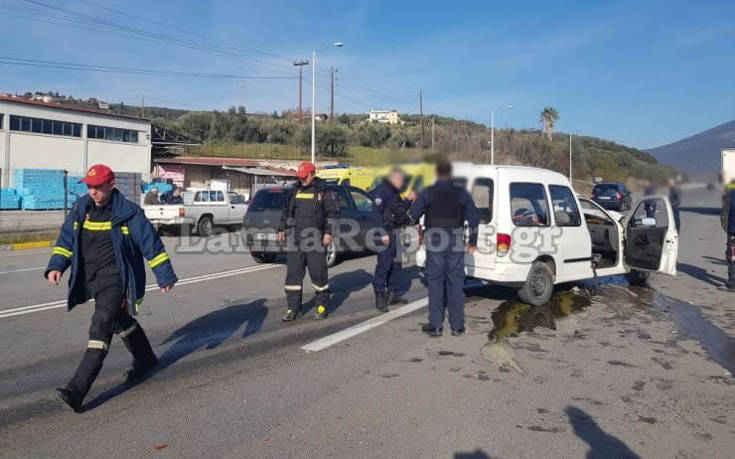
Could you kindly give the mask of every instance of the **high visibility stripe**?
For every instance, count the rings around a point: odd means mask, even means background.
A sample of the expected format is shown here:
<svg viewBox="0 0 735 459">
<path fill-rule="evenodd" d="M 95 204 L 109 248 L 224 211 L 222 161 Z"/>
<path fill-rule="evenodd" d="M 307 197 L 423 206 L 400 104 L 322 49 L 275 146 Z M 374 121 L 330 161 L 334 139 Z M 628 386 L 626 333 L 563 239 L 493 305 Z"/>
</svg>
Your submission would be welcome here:
<svg viewBox="0 0 735 459">
<path fill-rule="evenodd" d="M 300 291 L 302 290 L 302 286 L 300 285 L 285 285 L 285 290 L 288 291 Z"/>
<path fill-rule="evenodd" d="M 73 252 L 65 248 L 60 246 L 56 246 L 52 251 L 52 255 L 59 255 L 63 256 L 67 258 L 71 258 Z"/>
<path fill-rule="evenodd" d="M 316 292 L 320 292 L 325 291 L 329 289 L 329 285 L 328 284 L 324 286 L 318 286 L 314 284 L 312 284 L 313 288 Z"/>
<path fill-rule="evenodd" d="M 126 236 L 130 234 L 128 226 L 121 226 L 121 231 L 123 235 L 127 235 Z"/>
<path fill-rule="evenodd" d="M 143 303 L 143 297 L 142 297 L 136 301 L 134 306 L 135 314 L 137 314 L 140 312 L 142 301 Z"/>
<path fill-rule="evenodd" d="M 150 267 L 153 268 L 165 262 L 166 261 L 170 260 L 170 259 L 166 252 L 163 252 L 158 255 L 152 259 L 148 261 Z"/>
<path fill-rule="evenodd" d="M 108 349 L 108 345 L 106 342 L 99 340 L 89 340 L 88 343 L 88 349 L 93 349 L 106 350 Z"/>
<path fill-rule="evenodd" d="M 296 198 L 299 199 L 312 199 L 314 198 L 314 194 L 312 193 L 297 193 Z"/>
<path fill-rule="evenodd" d="M 78 223 L 79 222 L 75 221 L 73 223 L 73 229 L 76 230 L 78 229 Z"/>
<path fill-rule="evenodd" d="M 85 221 L 83 224 L 83 228 L 90 231 L 110 231 L 112 226 L 111 221 L 99 222 Z"/>
<path fill-rule="evenodd" d="M 127 329 L 119 333 L 118 332 L 118 336 L 121 338 L 124 338 L 131 334 L 133 332 L 134 332 L 138 325 L 136 322 L 135 324 L 130 327 Z"/>
</svg>

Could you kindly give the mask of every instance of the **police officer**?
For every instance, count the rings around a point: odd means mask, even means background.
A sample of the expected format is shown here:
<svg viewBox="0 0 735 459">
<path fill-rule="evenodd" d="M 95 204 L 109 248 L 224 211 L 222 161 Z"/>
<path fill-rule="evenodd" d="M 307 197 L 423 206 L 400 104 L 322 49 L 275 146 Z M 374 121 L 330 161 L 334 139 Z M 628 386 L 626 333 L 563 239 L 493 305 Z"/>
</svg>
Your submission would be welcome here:
<svg viewBox="0 0 735 459">
<path fill-rule="evenodd" d="M 55 389 L 53 397 L 64 406 L 79 412 L 83 400 L 102 367 L 114 333 L 121 337 L 134 359 L 133 367 L 127 373 L 127 383 L 134 383 L 142 380 L 157 363 L 157 359 L 143 330 L 132 316 L 138 313 L 145 292 L 146 278 L 143 257 L 147 259 L 163 293 L 170 291 L 177 279 L 163 243 L 139 206 L 127 200 L 114 186 L 114 172 L 106 165 L 93 165 L 82 180 L 88 187 L 88 194 L 78 199 L 73 205 L 63 224 L 48 266 L 44 274 L 50 284 L 58 285 L 64 271 L 71 266 L 68 297 L 68 310 L 94 297 L 95 303 L 86 351 L 72 379 L 65 387 Z"/>
<path fill-rule="evenodd" d="M 437 183 L 422 191 L 410 209 L 410 216 L 416 222 L 424 214 L 426 257 L 425 267 L 429 293 L 429 324 L 424 326 L 422 330 L 430 336 L 441 336 L 443 328 L 445 302 L 449 312 L 449 320 L 453 336 L 459 336 L 465 332 L 464 315 L 464 251 L 473 255 L 476 251 L 479 219 L 477 210 L 468 192 L 452 182 L 452 165 L 447 161 L 440 161 L 436 167 Z M 469 240 L 466 249 L 463 237 L 465 220 L 468 224 L 469 232 Z"/>
<path fill-rule="evenodd" d="M 323 319 L 327 317 L 328 283 L 328 277 L 326 261 L 326 247 L 331 245 L 339 216 L 339 206 L 335 195 L 327 190 L 325 181 L 316 177 L 315 165 L 308 161 L 300 164 L 297 173 L 299 181 L 289 193 L 286 206 L 283 211 L 279 227 L 278 242 L 282 244 L 286 241 L 288 232 L 287 272 L 285 286 L 287 301 L 287 310 L 282 320 L 291 321 L 298 317 L 302 304 L 302 284 L 307 266 L 316 296 L 316 319 Z"/>
<path fill-rule="evenodd" d="M 723 198 L 723 205 L 721 213 L 721 225 L 726 234 L 726 259 L 728 266 L 728 278 L 724 286 L 717 287 L 719 290 L 735 292 L 735 179 L 725 189 L 726 192 Z"/>
<path fill-rule="evenodd" d="M 408 211 L 409 203 L 401 198 L 401 194 L 405 181 L 405 172 L 399 168 L 394 168 L 382 182 L 371 193 L 373 200 L 373 227 L 382 229 L 377 236 L 379 240 L 373 241 L 376 245 L 377 259 L 373 282 L 376 309 L 381 312 L 389 312 L 388 304 L 406 303 L 405 299 L 400 296 L 398 282 L 401 269 L 400 251 L 399 247 L 401 242 L 400 229 L 409 223 Z"/>
</svg>

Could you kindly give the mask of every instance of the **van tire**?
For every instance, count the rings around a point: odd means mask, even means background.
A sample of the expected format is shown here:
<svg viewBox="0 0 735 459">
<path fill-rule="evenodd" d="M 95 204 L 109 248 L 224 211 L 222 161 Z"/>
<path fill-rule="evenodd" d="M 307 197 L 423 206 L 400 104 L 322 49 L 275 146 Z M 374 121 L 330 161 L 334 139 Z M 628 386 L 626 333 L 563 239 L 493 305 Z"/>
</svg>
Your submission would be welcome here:
<svg viewBox="0 0 735 459">
<path fill-rule="evenodd" d="M 252 258 L 258 263 L 271 263 L 275 260 L 276 256 L 276 254 L 274 253 L 262 252 L 255 252 L 251 253 Z"/>
<path fill-rule="evenodd" d="M 554 285 L 554 278 L 552 270 L 546 262 L 536 260 L 532 265 L 529 271 L 528 276 L 522 288 L 518 291 L 518 295 L 522 301 L 534 306 L 541 306 L 547 303 L 550 299 L 553 293 Z"/>
<path fill-rule="evenodd" d="M 207 237 L 211 235 L 214 227 L 212 218 L 206 215 L 201 217 L 197 225 L 197 232 L 200 237 Z"/>
<path fill-rule="evenodd" d="M 650 276 L 650 272 L 633 269 L 628 273 L 625 276 L 628 281 L 632 286 L 636 286 L 641 287 L 647 285 L 648 280 Z"/>
</svg>

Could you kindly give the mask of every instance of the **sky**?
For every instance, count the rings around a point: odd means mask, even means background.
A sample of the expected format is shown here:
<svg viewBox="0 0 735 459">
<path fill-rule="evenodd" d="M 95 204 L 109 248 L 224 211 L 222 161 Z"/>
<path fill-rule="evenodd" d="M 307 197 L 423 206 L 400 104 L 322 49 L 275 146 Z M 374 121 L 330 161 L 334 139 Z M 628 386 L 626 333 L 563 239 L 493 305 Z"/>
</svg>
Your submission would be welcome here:
<svg viewBox="0 0 735 459">
<path fill-rule="evenodd" d="M 735 6 L 729 1 L 581 1 L 554 2 L 458 1 L 322 1 L 79 0 L 0 0 L 0 29 L 5 32 L 0 58 L 16 58 L 128 68 L 231 75 L 227 78 L 127 74 L 32 67 L 0 63 L 0 92 L 51 91 L 135 105 L 145 96 L 146 105 L 196 109 L 224 109 L 233 105 L 245 105 L 248 111 L 269 112 L 296 108 L 298 101 L 298 69 L 292 63 L 317 53 L 317 110 L 329 111 L 329 67 L 336 68 L 335 112 L 365 113 L 372 108 L 417 113 L 419 88 L 423 91 L 424 113 L 452 116 L 489 124 L 493 109 L 496 128 L 538 128 L 541 108 L 553 105 L 561 115 L 555 130 L 605 138 L 637 148 L 649 148 L 675 141 L 735 118 Z M 311 107 L 310 66 L 305 66 L 304 107 Z M 330 45 L 335 42 L 345 43 L 341 49 Z"/>
</svg>

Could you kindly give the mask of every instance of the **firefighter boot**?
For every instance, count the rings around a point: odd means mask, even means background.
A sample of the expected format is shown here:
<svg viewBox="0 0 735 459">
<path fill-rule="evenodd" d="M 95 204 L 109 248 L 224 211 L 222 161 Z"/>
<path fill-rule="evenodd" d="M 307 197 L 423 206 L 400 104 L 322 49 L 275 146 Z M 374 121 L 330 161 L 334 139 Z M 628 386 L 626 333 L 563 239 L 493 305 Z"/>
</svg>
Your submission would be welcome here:
<svg viewBox="0 0 735 459">
<path fill-rule="evenodd" d="M 287 303 L 287 307 L 286 314 L 283 316 L 282 321 L 292 321 L 297 318 L 298 315 L 301 308 L 302 298 L 302 294 L 301 290 L 296 291 L 292 290 L 286 290 Z"/>
<path fill-rule="evenodd" d="M 136 322 L 133 329 L 126 334 L 123 331 L 120 335 L 125 345 L 134 358 L 133 366 L 126 371 L 126 383 L 130 384 L 134 384 L 142 381 L 157 364 L 158 360 L 152 349 L 151 345 L 142 328 Z"/>
<path fill-rule="evenodd" d="M 80 411 L 83 400 L 100 371 L 107 353 L 107 349 L 88 348 L 85 353 L 73 377 L 65 388 L 57 388 L 53 394 L 54 399 L 62 403 L 62 406 L 67 406 L 76 412 Z"/>
<path fill-rule="evenodd" d="M 388 294 L 385 292 L 375 292 L 375 306 L 378 311 L 382 313 L 389 312 L 388 303 Z"/>
</svg>

